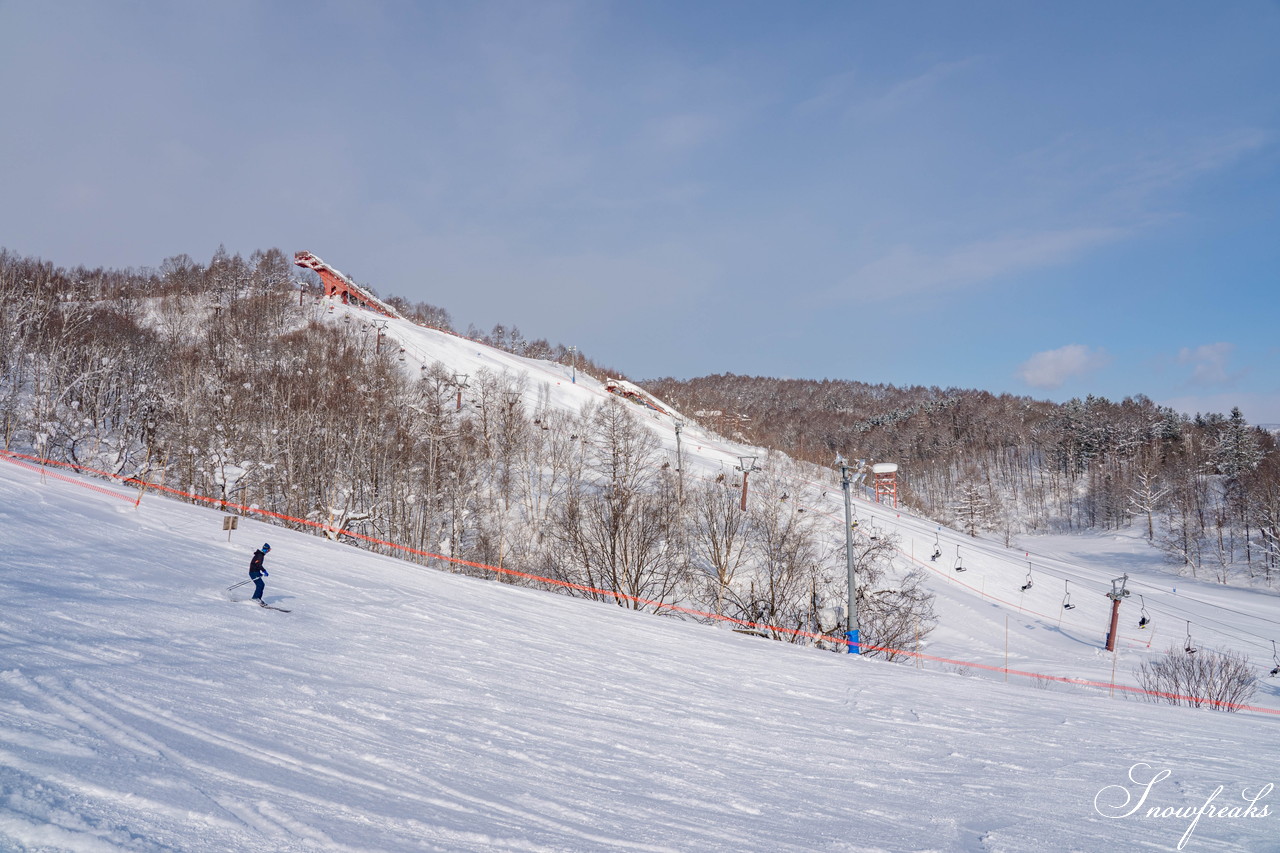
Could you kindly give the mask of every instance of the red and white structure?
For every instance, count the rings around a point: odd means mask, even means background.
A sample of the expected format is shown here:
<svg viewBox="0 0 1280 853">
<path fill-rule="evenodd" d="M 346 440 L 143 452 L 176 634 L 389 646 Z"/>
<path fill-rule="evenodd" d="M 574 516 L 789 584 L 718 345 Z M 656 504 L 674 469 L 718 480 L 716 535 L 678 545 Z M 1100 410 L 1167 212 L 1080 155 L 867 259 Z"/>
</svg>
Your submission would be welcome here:
<svg viewBox="0 0 1280 853">
<path fill-rule="evenodd" d="M 389 317 L 399 317 L 398 312 L 362 288 L 341 272 L 333 268 L 311 253 L 306 251 L 295 252 L 295 265 L 313 270 L 318 273 L 322 281 L 326 298 L 341 299 L 342 304 L 351 304 L 369 309 Z"/>
<path fill-rule="evenodd" d="M 871 466 L 876 503 L 887 503 L 886 498 L 891 498 L 893 508 L 898 508 L 897 475 L 898 463 L 876 463 Z"/>
</svg>

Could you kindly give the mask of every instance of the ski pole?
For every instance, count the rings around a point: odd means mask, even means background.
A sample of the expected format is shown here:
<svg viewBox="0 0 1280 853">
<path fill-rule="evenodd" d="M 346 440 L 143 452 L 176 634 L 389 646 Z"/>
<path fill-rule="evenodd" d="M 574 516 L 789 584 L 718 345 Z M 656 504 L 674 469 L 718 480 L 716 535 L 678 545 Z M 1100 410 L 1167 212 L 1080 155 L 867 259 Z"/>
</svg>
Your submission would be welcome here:
<svg viewBox="0 0 1280 853">
<path fill-rule="evenodd" d="M 250 579 L 242 581 L 227 588 L 227 592 L 238 587 L 252 582 L 254 579 L 250 578 Z"/>
</svg>

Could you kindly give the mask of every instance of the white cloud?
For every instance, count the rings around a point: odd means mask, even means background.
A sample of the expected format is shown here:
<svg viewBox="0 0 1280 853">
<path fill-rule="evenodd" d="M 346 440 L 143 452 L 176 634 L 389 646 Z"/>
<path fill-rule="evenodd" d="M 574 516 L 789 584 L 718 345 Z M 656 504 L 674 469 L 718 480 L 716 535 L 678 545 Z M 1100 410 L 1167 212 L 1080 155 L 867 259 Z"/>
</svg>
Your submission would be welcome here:
<svg viewBox="0 0 1280 853">
<path fill-rule="evenodd" d="M 1047 390 L 1057 389 L 1069 378 L 1090 373 L 1106 365 L 1110 359 L 1103 349 L 1093 350 L 1084 345 L 1072 344 L 1052 350 L 1037 353 L 1020 366 L 1017 376 L 1032 387 Z"/>
<path fill-rule="evenodd" d="M 1235 348 L 1233 344 L 1222 342 L 1190 348 L 1186 347 L 1180 349 L 1177 360 L 1179 364 L 1192 365 L 1192 370 L 1189 380 L 1190 384 L 1200 386 L 1222 385 L 1234 381 L 1240 374 L 1228 374 L 1227 363 Z"/>
</svg>

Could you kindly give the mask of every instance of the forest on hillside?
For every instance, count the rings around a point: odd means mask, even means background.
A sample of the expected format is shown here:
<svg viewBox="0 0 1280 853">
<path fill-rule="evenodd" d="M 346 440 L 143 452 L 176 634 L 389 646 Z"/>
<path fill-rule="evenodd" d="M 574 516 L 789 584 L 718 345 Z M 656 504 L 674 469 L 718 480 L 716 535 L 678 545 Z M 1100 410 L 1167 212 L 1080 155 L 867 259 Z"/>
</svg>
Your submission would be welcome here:
<svg viewBox="0 0 1280 853">
<path fill-rule="evenodd" d="M 524 408 L 516 376 L 476 376 L 459 412 L 450 372 L 437 364 L 412 376 L 366 324 L 326 322 L 320 288 L 277 249 L 242 257 L 221 250 L 206 264 L 178 255 L 154 270 L 67 269 L 0 250 L 0 423 L 6 447 L 352 530 L 444 555 L 522 570 L 659 602 L 681 601 L 734 618 L 820 633 L 835 629 L 843 599 L 843 554 L 785 494 L 798 465 L 830 466 L 835 456 L 899 463 L 902 499 L 917 512 L 971 533 L 1011 539 L 1023 531 L 1110 529 L 1136 523 L 1185 573 L 1213 580 L 1275 582 L 1280 555 L 1280 458 L 1273 435 L 1245 424 L 1239 412 L 1186 417 L 1141 397 L 1116 402 L 1094 397 L 1059 404 L 979 391 L 724 375 L 644 383 L 648 390 L 722 434 L 776 450 L 752 479 L 755 496 L 747 514 L 737 513 L 731 481 L 677 489 L 668 457 L 615 406 L 592 408 L 575 417 Z M 884 544 L 866 541 L 858 558 L 865 574 L 883 585 L 881 639 L 902 607 L 928 622 L 928 598 L 915 579 L 886 577 Z M 471 327 L 466 336 L 529 357 L 568 360 L 600 378 L 621 375 L 577 353 L 501 325 L 486 335 Z M 390 296 L 383 300 L 419 323 L 455 333 L 447 310 Z"/>
<path fill-rule="evenodd" d="M 1188 574 L 1225 582 L 1240 576 L 1274 582 L 1280 560 L 1280 461 L 1274 434 L 1248 425 L 1237 408 L 1227 416 L 1213 413 L 1187 417 L 1140 396 L 1116 402 L 1093 396 L 1060 404 L 974 390 L 872 385 L 854 381 L 781 379 L 725 374 L 686 380 L 668 378 L 645 382 L 645 387 L 680 410 L 718 424 L 724 433 L 818 464 L 830 465 L 835 455 L 900 464 L 899 493 L 914 510 L 974 535 L 991 532 L 1007 540 L 1024 531 L 1112 529 L 1140 523 L 1148 539 Z"/>
<path fill-rule="evenodd" d="M 744 513 L 730 478 L 681 484 L 669 454 L 620 399 L 574 413 L 527 409 L 520 391 L 525 377 L 491 373 L 473 376 L 463 394 L 444 364 L 411 365 L 356 315 L 332 314 L 319 286 L 277 249 L 243 257 L 220 251 L 206 265 L 178 255 L 155 270 L 64 269 L 0 251 L 0 429 L 8 450 L 164 485 L 188 493 L 285 516 L 280 522 L 364 547 L 379 547 L 342 532 L 347 530 L 452 559 L 421 558 L 448 570 L 481 572 L 451 560 L 511 568 L 568 584 L 549 588 L 639 609 L 662 610 L 673 603 L 752 625 L 751 631 L 795 643 L 842 631 L 847 588 L 843 542 L 798 502 L 785 497 L 799 471 L 783 454 L 771 454 Z M 934 622 L 931 599 L 918 572 L 895 576 L 891 567 L 893 539 L 861 537 L 855 547 L 863 640 L 891 650 L 927 635 Z M 501 326 L 480 339 L 527 356 L 578 360 L 579 369 L 604 372 L 591 360 Z M 452 331 L 446 310 L 387 297 L 384 301 L 420 323 Z"/>
</svg>

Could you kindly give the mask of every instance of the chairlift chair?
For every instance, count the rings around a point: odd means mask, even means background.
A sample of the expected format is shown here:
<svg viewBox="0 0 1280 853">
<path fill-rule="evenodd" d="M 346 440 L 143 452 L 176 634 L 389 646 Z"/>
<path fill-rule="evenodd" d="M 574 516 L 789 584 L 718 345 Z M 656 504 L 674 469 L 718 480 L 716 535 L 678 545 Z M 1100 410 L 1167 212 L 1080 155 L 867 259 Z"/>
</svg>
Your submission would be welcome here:
<svg viewBox="0 0 1280 853">
<path fill-rule="evenodd" d="M 1143 598 L 1140 594 L 1140 599 L 1141 615 L 1138 624 L 1138 628 L 1145 629 L 1151 620 L 1145 608 L 1145 603 Z"/>
<path fill-rule="evenodd" d="M 963 564 L 963 559 L 960 553 L 960 546 L 957 544 L 957 552 L 955 561 L 952 569 L 957 572 L 961 572 L 966 571 L 966 567 Z"/>
<path fill-rule="evenodd" d="M 1029 564 L 1027 576 L 1025 584 L 1020 587 L 1021 591 L 1025 592 L 1033 587 L 1033 580 L 1030 563 Z"/>
<path fill-rule="evenodd" d="M 940 534 L 936 532 L 935 535 L 934 551 L 931 557 L 931 561 L 936 561 L 941 556 L 940 543 Z"/>
<path fill-rule="evenodd" d="M 1280 654 L 1277 653 L 1276 648 L 1276 643 L 1273 639 L 1273 659 L 1276 665 L 1270 672 L 1269 675 L 1273 677 L 1280 675 Z"/>
<path fill-rule="evenodd" d="M 1197 651 L 1192 641 L 1190 630 L 1190 622 L 1188 619 L 1187 626 L 1187 633 L 1186 644 L 1184 648 L 1185 653 L 1189 655 L 1195 654 Z"/>
<path fill-rule="evenodd" d="M 1062 606 L 1064 610 L 1070 610 L 1075 608 L 1075 605 L 1070 600 L 1069 581 L 1064 581 L 1065 589 L 1065 594 Z"/>
</svg>

